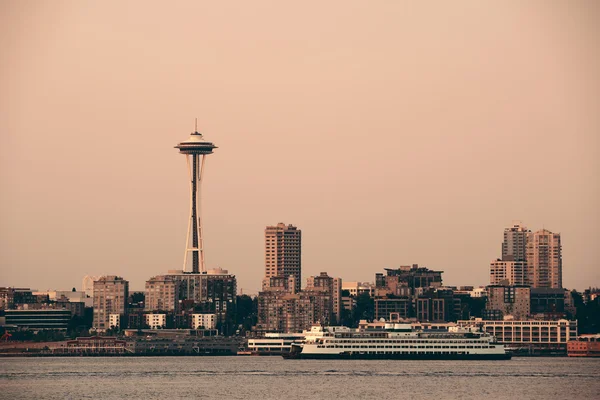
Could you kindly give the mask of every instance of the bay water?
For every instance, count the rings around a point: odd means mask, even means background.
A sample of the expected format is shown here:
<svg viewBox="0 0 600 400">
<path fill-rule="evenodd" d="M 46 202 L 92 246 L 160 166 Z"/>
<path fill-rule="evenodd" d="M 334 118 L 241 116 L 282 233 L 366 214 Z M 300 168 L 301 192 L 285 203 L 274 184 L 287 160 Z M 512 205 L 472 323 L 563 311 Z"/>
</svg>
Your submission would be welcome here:
<svg viewBox="0 0 600 400">
<path fill-rule="evenodd" d="M 0 358 L 0 399 L 307 399 L 483 399 L 600 399 L 600 359 L 582 358 L 516 358 L 506 361 L 423 361 L 299 360 L 285 360 L 280 357 L 239 356 L 235 357 L 107 357 L 37 358 Z"/>
</svg>

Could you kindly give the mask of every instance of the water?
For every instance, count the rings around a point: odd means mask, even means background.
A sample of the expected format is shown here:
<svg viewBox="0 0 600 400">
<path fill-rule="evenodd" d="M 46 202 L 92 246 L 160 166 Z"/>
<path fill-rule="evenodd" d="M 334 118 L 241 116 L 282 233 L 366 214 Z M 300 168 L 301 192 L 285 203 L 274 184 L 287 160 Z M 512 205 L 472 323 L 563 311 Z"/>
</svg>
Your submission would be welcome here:
<svg viewBox="0 0 600 400">
<path fill-rule="evenodd" d="M 134 357 L 130 358 L 0 358 L 0 399 L 167 399 L 188 398 L 219 399 L 295 399 L 299 398 L 332 399 L 450 399 L 454 398 L 533 399 L 598 399 L 600 394 L 600 359 L 546 358 L 515 358 L 509 361 L 395 361 L 325 360 L 284 360 L 279 357 Z"/>
</svg>

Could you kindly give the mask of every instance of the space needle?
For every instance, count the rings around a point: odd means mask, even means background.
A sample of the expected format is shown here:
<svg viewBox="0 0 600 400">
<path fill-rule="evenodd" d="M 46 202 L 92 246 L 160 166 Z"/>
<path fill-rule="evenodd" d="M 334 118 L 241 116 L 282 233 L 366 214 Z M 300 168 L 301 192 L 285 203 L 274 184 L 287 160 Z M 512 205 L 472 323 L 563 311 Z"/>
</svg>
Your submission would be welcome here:
<svg viewBox="0 0 600 400">
<path fill-rule="evenodd" d="M 188 139 L 178 144 L 175 148 L 178 148 L 180 153 L 185 155 L 188 169 L 190 185 L 190 209 L 183 265 L 183 271 L 186 271 L 188 255 L 188 253 L 192 252 L 192 273 L 206 272 L 203 244 L 201 209 L 201 187 L 206 156 L 213 153 L 213 149 L 217 148 L 213 143 L 206 141 L 201 133 L 197 131 L 197 121 L 196 128 Z"/>
</svg>

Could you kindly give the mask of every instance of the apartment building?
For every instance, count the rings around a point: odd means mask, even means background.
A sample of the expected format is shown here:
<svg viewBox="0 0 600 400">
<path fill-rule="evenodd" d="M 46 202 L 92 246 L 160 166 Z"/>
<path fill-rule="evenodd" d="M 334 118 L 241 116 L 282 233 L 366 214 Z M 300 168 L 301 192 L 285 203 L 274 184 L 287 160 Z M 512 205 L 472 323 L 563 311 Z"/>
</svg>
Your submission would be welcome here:
<svg viewBox="0 0 600 400">
<path fill-rule="evenodd" d="M 110 314 L 118 314 L 125 318 L 127 311 L 127 304 L 129 292 L 129 282 L 125 280 L 121 277 L 112 275 L 113 276 L 104 276 L 94 281 L 93 292 L 94 297 L 93 328 L 99 331 L 104 331 L 110 327 Z"/>
<path fill-rule="evenodd" d="M 280 223 L 274 226 L 267 226 L 265 230 L 265 278 L 280 276 L 284 277 L 295 276 L 296 292 L 300 291 L 301 279 L 301 230 L 290 224 L 290 225 Z"/>
</svg>

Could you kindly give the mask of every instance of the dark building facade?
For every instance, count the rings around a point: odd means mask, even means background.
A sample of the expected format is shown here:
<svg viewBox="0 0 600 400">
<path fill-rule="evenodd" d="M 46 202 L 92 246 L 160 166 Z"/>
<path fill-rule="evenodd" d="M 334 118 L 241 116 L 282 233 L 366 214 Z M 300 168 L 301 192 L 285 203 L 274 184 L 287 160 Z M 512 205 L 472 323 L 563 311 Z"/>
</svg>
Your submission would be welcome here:
<svg viewBox="0 0 600 400">
<path fill-rule="evenodd" d="M 568 307 L 569 300 L 565 298 L 570 294 L 563 289 L 547 288 L 531 288 L 530 299 L 530 306 L 531 314 L 564 314 L 566 310 L 565 304 L 566 302 Z"/>
<path fill-rule="evenodd" d="M 32 329 L 51 329 L 66 330 L 71 319 L 71 311 L 67 310 L 45 309 L 40 309 L 36 310 L 5 310 L 6 324 L 9 325 L 14 325 L 21 328 Z"/>
<path fill-rule="evenodd" d="M 442 275 L 443 271 L 436 271 L 423 267 L 419 267 L 417 263 L 410 266 L 402 266 L 396 269 L 386 269 L 386 274 L 385 278 L 382 274 L 376 274 L 376 283 L 377 287 L 389 287 L 391 282 L 396 282 L 402 286 L 407 286 L 414 294 L 414 289 L 421 288 L 438 287 L 442 286 Z"/>
<path fill-rule="evenodd" d="M 400 298 L 374 298 L 374 307 L 375 319 L 379 320 L 380 319 L 390 320 L 390 314 L 397 313 L 398 318 L 409 318 L 414 316 L 412 301 L 409 297 L 404 297 Z"/>
</svg>

